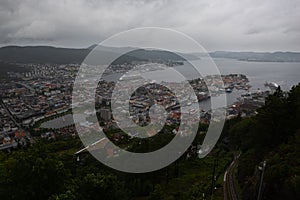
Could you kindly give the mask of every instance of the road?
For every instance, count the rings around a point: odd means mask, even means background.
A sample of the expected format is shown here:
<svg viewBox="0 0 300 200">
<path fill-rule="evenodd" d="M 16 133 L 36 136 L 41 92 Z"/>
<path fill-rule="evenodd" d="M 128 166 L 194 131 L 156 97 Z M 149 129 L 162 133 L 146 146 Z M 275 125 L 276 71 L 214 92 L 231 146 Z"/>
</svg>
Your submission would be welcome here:
<svg viewBox="0 0 300 200">
<path fill-rule="evenodd" d="M 29 90 L 34 93 L 35 91 L 35 89 L 28 85 L 24 83 L 19 82 L 15 82 L 13 83 L 18 84 L 22 86 L 23 86 Z"/>
<path fill-rule="evenodd" d="M 5 103 L 3 103 L 2 99 L 0 102 L 2 105 L 2 106 L 6 111 L 6 112 L 14 123 L 20 128 L 21 128 L 21 126 L 17 121 L 13 115 L 11 114 L 10 110 L 6 107 Z"/>
<path fill-rule="evenodd" d="M 224 181 L 223 188 L 224 196 L 224 200 L 238 200 L 240 199 L 236 189 L 234 175 L 234 169 L 237 167 L 238 163 L 238 159 L 240 155 L 236 156 L 226 171 L 224 175 Z"/>
<path fill-rule="evenodd" d="M 23 129 L 22 125 L 19 123 L 17 121 L 13 115 L 2 100 L 0 100 L 0 103 L 2 106 L 6 111 L 6 112 L 9 116 L 16 126 L 18 126 L 19 129 Z M 28 138 L 30 139 L 32 138 L 30 133 L 27 131 L 23 130 Z"/>
</svg>

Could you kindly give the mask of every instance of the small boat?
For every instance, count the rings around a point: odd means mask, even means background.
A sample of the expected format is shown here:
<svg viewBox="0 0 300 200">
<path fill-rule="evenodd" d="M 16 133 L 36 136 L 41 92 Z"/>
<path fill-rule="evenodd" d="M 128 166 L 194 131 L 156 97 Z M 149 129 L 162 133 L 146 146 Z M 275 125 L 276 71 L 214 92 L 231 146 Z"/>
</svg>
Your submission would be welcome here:
<svg viewBox="0 0 300 200">
<path fill-rule="evenodd" d="M 230 88 L 226 88 L 225 91 L 227 93 L 231 93 L 232 91 L 232 89 Z"/>
</svg>

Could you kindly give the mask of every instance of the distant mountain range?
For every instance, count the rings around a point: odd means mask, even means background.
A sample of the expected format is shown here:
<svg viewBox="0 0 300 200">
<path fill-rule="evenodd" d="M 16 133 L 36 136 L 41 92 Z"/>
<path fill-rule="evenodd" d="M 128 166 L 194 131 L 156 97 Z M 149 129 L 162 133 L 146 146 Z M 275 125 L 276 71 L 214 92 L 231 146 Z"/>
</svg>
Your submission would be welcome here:
<svg viewBox="0 0 300 200">
<path fill-rule="evenodd" d="M 226 58 L 247 61 L 267 62 L 300 62 L 300 53 L 298 52 L 275 52 L 271 53 L 269 52 L 237 52 L 221 51 L 218 51 L 210 53 L 210 56 L 214 58 Z"/>
<path fill-rule="evenodd" d="M 0 48 L 0 62 L 5 63 L 49 63 L 58 64 L 81 63 L 96 45 L 93 45 L 87 48 L 78 49 L 70 48 L 60 48 L 48 46 L 27 46 L 23 47 L 17 46 L 9 46 Z M 275 53 L 241 52 L 216 51 L 210 53 L 210 56 L 214 58 L 225 58 L 249 61 L 272 62 L 300 62 L 300 53 L 296 52 L 273 52 Z M 136 49 L 129 47 L 125 47 L 132 51 L 118 58 L 114 63 L 129 63 L 133 61 L 183 61 L 183 58 L 174 53 L 166 51 L 154 50 Z M 102 47 L 98 52 L 103 55 L 110 55 L 114 53 L 117 53 L 124 49 L 113 47 Z M 184 57 L 191 59 L 197 59 L 197 54 L 184 54 Z"/>
<path fill-rule="evenodd" d="M 77 49 L 63 48 L 59 48 L 47 46 L 28 46 L 24 47 L 14 46 L 8 46 L 0 48 L 0 59 L 2 62 L 19 63 L 54 63 L 58 64 L 69 63 L 77 63 L 82 62 L 85 57 L 92 49 Z"/>
<path fill-rule="evenodd" d="M 47 63 L 60 64 L 79 63 L 83 62 L 85 58 L 96 46 L 94 45 L 87 48 L 80 49 L 64 48 L 60 48 L 48 46 L 27 46 L 23 47 L 17 46 L 9 46 L 0 48 L 0 62 L 15 63 Z M 136 49 L 127 47 L 130 52 L 126 54 L 121 56 L 113 62 L 120 64 L 125 62 L 129 63 L 133 61 L 183 61 L 184 59 L 178 55 L 174 53 L 166 51 L 156 50 L 152 50 Z M 124 51 L 124 49 L 112 47 L 101 47 L 100 49 L 96 49 L 98 53 L 103 56 L 108 55 L 118 54 L 121 50 Z M 196 56 L 187 54 L 188 59 L 196 59 Z"/>
</svg>

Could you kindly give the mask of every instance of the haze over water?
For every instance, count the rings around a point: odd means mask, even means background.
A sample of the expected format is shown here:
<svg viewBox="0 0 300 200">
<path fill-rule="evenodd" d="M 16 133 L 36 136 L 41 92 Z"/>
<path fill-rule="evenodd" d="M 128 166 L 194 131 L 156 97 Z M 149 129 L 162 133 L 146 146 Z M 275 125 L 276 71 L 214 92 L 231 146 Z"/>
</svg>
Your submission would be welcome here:
<svg viewBox="0 0 300 200">
<path fill-rule="evenodd" d="M 258 90 L 258 88 L 261 90 L 265 90 L 270 89 L 263 86 L 267 82 L 274 82 L 281 86 L 282 90 L 288 90 L 294 85 L 298 84 L 300 81 L 300 62 L 255 62 L 241 61 L 233 59 L 214 58 L 213 60 L 217 66 L 221 74 L 243 74 L 247 76 L 249 80 L 249 84 L 251 85 L 250 92 L 254 92 Z M 185 63 L 184 65 L 178 66 L 175 69 L 182 73 L 189 79 L 198 78 L 198 73 L 193 69 L 189 63 Z M 247 92 L 243 90 L 239 90 L 234 89 L 232 93 L 227 94 L 227 105 L 233 104 L 236 100 L 242 94 Z M 208 108 L 210 104 L 210 100 L 207 100 L 199 103 L 204 108 Z M 198 61 L 200 66 L 210 62 L 208 58 L 203 59 Z"/>
</svg>

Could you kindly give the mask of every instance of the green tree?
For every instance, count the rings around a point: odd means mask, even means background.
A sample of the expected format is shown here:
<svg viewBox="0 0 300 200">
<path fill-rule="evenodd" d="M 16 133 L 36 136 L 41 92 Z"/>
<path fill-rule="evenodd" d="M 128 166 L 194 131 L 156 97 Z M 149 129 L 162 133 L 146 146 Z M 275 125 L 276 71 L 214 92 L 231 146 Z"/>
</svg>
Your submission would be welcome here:
<svg viewBox="0 0 300 200">
<path fill-rule="evenodd" d="M 150 194 L 149 200 L 162 200 L 163 198 L 163 191 L 161 186 L 160 185 L 156 185 L 154 189 Z"/>
<path fill-rule="evenodd" d="M 54 156 L 48 152 L 43 143 L 38 143 L 33 146 L 35 147 L 28 149 L 30 150 L 13 152 L 8 158 L 1 162 L 0 169 L 0 183 L 1 187 L 0 192 L 0 199 L 46 199 L 53 194 L 57 192 L 63 191 L 65 183 L 69 180 L 70 174 L 69 170 L 65 169 L 63 162 L 59 160 Z"/>
<path fill-rule="evenodd" d="M 123 183 L 118 180 L 116 176 L 110 175 L 105 175 L 98 173 L 96 174 L 88 174 L 82 179 L 77 179 L 78 191 L 78 199 L 87 200 L 112 200 L 127 199 L 129 196 L 128 192 L 125 188 Z"/>
</svg>

